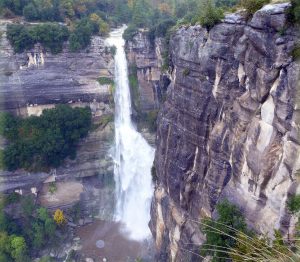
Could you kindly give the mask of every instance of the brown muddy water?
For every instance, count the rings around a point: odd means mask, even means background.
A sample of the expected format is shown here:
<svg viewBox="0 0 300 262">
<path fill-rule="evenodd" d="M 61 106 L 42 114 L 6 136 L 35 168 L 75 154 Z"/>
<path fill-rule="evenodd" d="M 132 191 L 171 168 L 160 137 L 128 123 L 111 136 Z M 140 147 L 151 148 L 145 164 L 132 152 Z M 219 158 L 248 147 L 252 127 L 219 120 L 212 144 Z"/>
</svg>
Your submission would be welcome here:
<svg viewBox="0 0 300 262">
<path fill-rule="evenodd" d="M 81 241 L 82 249 L 78 252 L 82 255 L 87 258 L 93 258 L 95 262 L 101 261 L 114 262 L 129 262 L 134 261 L 138 258 L 143 258 L 143 261 L 153 261 L 151 257 L 152 257 L 153 253 L 152 246 L 152 240 L 142 242 L 143 243 L 127 239 L 122 231 L 121 224 L 114 222 L 97 220 L 91 224 L 81 227 L 76 230 L 76 235 L 80 237 Z"/>
</svg>

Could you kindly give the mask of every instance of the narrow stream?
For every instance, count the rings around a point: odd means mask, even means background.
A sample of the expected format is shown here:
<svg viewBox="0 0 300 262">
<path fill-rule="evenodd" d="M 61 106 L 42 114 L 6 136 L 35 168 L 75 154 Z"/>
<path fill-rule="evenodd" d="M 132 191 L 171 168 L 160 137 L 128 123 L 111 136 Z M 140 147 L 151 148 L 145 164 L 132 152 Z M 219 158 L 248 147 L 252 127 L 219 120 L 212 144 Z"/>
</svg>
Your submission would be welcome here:
<svg viewBox="0 0 300 262">
<path fill-rule="evenodd" d="M 151 176 L 151 169 L 153 162 L 155 150 L 151 147 L 137 130 L 131 120 L 131 102 L 128 76 L 128 72 L 126 56 L 124 48 L 124 42 L 122 35 L 126 27 L 125 26 L 112 32 L 107 41 L 110 45 L 116 46 L 115 63 L 115 85 L 116 85 L 114 98 L 115 102 L 115 154 L 114 158 L 115 162 L 114 170 L 116 186 L 116 209 L 115 216 L 117 221 L 124 225 L 123 229 L 127 237 L 133 240 L 141 241 L 149 237 L 150 233 L 148 225 L 150 218 L 150 203 L 153 192 L 153 188 Z"/>
</svg>

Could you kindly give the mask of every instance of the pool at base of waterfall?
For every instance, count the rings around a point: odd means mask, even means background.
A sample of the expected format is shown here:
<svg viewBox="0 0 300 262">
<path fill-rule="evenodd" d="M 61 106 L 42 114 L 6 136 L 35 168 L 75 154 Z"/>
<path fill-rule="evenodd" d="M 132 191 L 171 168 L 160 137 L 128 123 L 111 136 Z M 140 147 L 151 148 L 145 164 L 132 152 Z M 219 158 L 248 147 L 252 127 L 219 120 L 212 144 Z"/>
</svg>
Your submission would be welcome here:
<svg viewBox="0 0 300 262">
<path fill-rule="evenodd" d="M 81 249 L 77 252 L 84 258 L 92 258 L 96 262 L 135 262 L 137 258 L 141 258 L 143 262 L 153 261 L 153 253 L 154 255 L 153 243 L 151 239 L 140 242 L 130 240 L 125 237 L 122 225 L 120 223 L 100 220 L 95 220 L 93 223 L 77 228 L 75 232 L 76 236 L 80 238 L 80 243 Z"/>
</svg>

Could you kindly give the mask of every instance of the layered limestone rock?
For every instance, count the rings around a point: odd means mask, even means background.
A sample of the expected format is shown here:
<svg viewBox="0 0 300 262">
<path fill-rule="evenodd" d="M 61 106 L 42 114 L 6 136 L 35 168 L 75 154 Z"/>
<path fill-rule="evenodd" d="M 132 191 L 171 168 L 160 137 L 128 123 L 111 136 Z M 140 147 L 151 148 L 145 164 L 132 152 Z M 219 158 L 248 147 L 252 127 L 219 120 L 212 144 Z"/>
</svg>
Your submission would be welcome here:
<svg viewBox="0 0 300 262">
<path fill-rule="evenodd" d="M 168 76 L 162 73 L 163 58 L 163 53 L 165 49 L 163 39 L 157 38 L 152 41 L 149 39 L 147 31 L 141 30 L 134 36 L 132 40 L 126 42 L 126 50 L 129 67 L 129 71 L 136 71 L 136 75 L 138 83 L 139 102 L 140 110 L 145 112 L 150 110 L 157 109 L 161 101 L 166 88 L 169 83 Z"/>
<path fill-rule="evenodd" d="M 32 50 L 16 55 L 6 38 L 6 27 L 9 21 L 0 20 L 0 109 L 11 110 L 21 109 L 30 105 L 38 105 L 45 104 L 74 102 L 75 101 L 90 102 L 94 100 L 105 102 L 109 101 L 110 91 L 108 85 L 101 85 L 97 82 L 97 78 L 103 76 L 112 78 L 114 69 L 113 58 L 107 47 L 105 47 L 104 40 L 97 36 L 93 37 L 90 46 L 84 50 L 75 53 L 69 52 L 67 42 L 60 54 L 52 54 L 46 51 L 42 46 L 37 44 Z"/>
<path fill-rule="evenodd" d="M 299 37 L 295 28 L 286 26 L 285 10 L 289 4 L 266 5 L 257 12 L 250 21 L 246 21 L 238 14 L 227 15 L 223 22 L 213 27 L 209 32 L 200 26 L 181 27 L 171 38 L 170 47 L 173 66 L 171 83 L 168 89 L 167 98 L 159 114 L 155 164 L 157 178 L 155 196 L 152 204 L 150 225 L 159 251 L 158 261 L 188 261 L 193 260 L 192 250 L 198 253 L 200 245 L 205 239 L 199 230 L 199 221 L 205 216 L 214 216 L 216 203 L 225 197 L 240 207 L 249 225 L 259 232 L 272 234 L 274 228 L 280 229 L 285 235 L 291 234 L 291 216 L 286 207 L 286 201 L 290 194 L 300 191 L 296 171 L 300 168 L 299 97 L 296 92 L 299 79 L 299 65 L 291 58 L 290 53 Z"/>
<path fill-rule="evenodd" d="M 48 181 L 54 175 L 58 181 L 62 180 L 79 179 L 96 175 L 112 174 L 113 170 L 112 160 L 109 154 L 113 141 L 114 132 L 112 123 L 114 110 L 112 102 L 111 89 L 109 85 L 100 85 L 97 80 L 100 76 L 113 78 L 114 72 L 114 62 L 113 57 L 103 39 L 97 36 L 93 37 L 90 46 L 84 50 L 75 53 L 69 52 L 67 42 L 60 54 L 52 54 L 48 52 L 40 45 L 36 45 L 32 50 L 16 55 L 6 38 L 6 26 L 10 21 L 0 20 L 0 110 L 12 111 L 22 116 L 40 115 L 45 108 L 52 108 L 58 103 L 67 103 L 73 107 L 82 107 L 89 106 L 92 111 L 94 128 L 85 139 L 80 142 L 75 160 L 67 159 L 63 165 L 56 170 L 52 170 L 37 173 L 20 170 L 14 172 L 0 171 L 0 192 L 10 192 L 14 190 L 30 191 L 32 188 L 39 189 L 44 181 Z M 0 148 L 4 147 L 7 143 L 0 138 Z"/>
</svg>

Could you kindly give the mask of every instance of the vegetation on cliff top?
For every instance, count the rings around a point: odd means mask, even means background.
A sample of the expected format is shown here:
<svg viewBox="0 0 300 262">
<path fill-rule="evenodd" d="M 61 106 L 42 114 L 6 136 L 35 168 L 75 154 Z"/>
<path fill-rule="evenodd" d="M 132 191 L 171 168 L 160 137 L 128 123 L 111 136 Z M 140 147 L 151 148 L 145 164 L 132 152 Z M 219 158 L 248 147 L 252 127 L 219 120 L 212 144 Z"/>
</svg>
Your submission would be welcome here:
<svg viewBox="0 0 300 262">
<path fill-rule="evenodd" d="M 89 108 L 74 108 L 64 105 L 59 105 L 52 109 L 45 109 L 40 117 L 33 116 L 23 119 L 13 116 L 7 113 L 2 113 L 0 119 L 0 134 L 4 136 L 10 143 L 3 151 L 2 166 L 9 170 L 14 170 L 18 168 L 24 168 L 28 170 L 41 170 L 52 167 L 58 167 L 67 156 L 74 158 L 76 154 L 76 146 L 80 139 L 86 136 L 91 127 L 91 112 Z"/>
<path fill-rule="evenodd" d="M 41 43 L 44 47 L 48 49 L 53 53 L 59 53 L 62 49 L 63 42 L 67 40 L 69 36 L 68 29 L 64 26 L 58 24 L 48 23 L 47 24 L 43 24 L 31 26 L 27 26 L 15 24 L 8 25 L 7 30 L 7 37 L 10 42 L 14 48 L 14 51 L 18 53 L 31 48 L 37 43 Z"/>
</svg>

